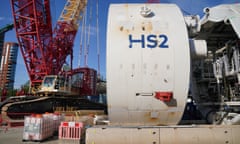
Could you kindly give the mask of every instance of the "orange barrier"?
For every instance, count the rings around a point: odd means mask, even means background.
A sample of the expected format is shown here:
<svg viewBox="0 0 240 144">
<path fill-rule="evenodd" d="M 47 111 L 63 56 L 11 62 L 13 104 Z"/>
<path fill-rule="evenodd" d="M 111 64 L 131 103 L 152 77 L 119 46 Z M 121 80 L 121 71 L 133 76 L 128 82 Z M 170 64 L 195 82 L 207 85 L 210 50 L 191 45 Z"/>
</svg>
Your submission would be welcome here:
<svg viewBox="0 0 240 144">
<path fill-rule="evenodd" d="M 61 125 L 59 127 L 59 139 L 65 139 L 80 140 L 81 138 L 82 131 L 83 127 L 83 123 L 81 122 L 61 122 Z"/>
</svg>

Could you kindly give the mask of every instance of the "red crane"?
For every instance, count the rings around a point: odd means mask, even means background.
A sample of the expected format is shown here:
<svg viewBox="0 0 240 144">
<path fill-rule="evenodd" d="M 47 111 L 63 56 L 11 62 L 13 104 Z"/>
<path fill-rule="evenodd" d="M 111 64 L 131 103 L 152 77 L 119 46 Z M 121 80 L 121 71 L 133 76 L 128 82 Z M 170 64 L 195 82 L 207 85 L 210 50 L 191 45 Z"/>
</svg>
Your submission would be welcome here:
<svg viewBox="0 0 240 144">
<path fill-rule="evenodd" d="M 18 41 L 19 45 L 26 67 L 31 83 L 31 87 L 35 88 L 39 86 L 46 75 L 55 75 L 59 73 L 64 63 L 65 63 L 66 57 L 70 55 L 72 60 L 72 55 L 74 39 L 76 35 L 78 28 L 78 21 L 83 10 L 86 5 L 87 1 L 85 0 L 68 0 L 60 17 L 54 29 L 52 29 L 52 25 L 50 7 L 50 0 L 11 0 L 12 11 L 13 15 L 15 28 Z"/>
<path fill-rule="evenodd" d="M 69 107 L 79 109 L 87 108 L 88 109 L 105 109 L 105 105 L 100 105 L 78 96 L 97 96 L 97 74 L 96 70 L 86 67 L 82 67 L 75 69 L 71 69 L 71 71 L 63 72 L 61 70 L 68 56 L 71 56 L 71 62 L 72 64 L 73 52 L 73 44 L 79 25 L 79 21 L 87 2 L 86 0 L 67 0 L 67 1 L 59 19 L 58 20 L 54 29 L 52 29 L 52 25 L 50 9 L 50 0 L 11 0 L 12 11 L 16 33 L 20 49 L 24 59 L 31 83 L 32 92 L 39 96 L 46 96 L 44 97 L 36 97 L 26 96 L 14 98 L 14 96 L 6 102 L 0 109 L 2 116 L 8 120 L 25 118 L 23 117 L 32 113 L 38 113 L 53 112 L 54 109 L 58 107 L 66 109 Z M 41 109 L 37 108 L 41 104 Z"/>
</svg>

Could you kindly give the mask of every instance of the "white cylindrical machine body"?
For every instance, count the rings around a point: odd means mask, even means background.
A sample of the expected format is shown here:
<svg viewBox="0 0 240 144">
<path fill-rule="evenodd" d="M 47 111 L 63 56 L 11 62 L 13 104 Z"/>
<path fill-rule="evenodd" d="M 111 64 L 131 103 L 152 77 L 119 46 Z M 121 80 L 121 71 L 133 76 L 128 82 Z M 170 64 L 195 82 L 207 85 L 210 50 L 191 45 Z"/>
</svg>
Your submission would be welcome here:
<svg viewBox="0 0 240 144">
<path fill-rule="evenodd" d="M 111 4 L 109 10 L 107 32 L 107 95 L 109 119 L 111 124 L 116 125 L 171 125 L 178 124 L 183 114 L 188 93 L 190 69 L 190 57 L 189 42 L 186 27 L 183 16 L 179 8 L 173 4 Z"/>
</svg>

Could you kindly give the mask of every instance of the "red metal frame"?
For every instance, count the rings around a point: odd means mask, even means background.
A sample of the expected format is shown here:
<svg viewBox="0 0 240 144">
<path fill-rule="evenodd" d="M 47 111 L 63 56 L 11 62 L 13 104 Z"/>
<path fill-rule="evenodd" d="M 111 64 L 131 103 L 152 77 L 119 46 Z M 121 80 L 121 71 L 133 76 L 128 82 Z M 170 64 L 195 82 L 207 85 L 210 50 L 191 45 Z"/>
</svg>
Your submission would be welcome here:
<svg viewBox="0 0 240 144">
<path fill-rule="evenodd" d="M 97 95 L 96 91 L 97 77 L 97 71 L 94 69 L 93 69 L 86 67 L 81 67 L 83 68 L 79 68 L 72 70 L 72 75 L 79 73 L 82 73 L 83 75 L 83 79 L 81 85 L 79 86 L 80 96 L 95 96 Z"/>
<path fill-rule="evenodd" d="M 31 82 L 31 86 L 34 87 L 40 85 L 45 75 L 56 75 L 61 73 L 61 69 L 66 60 L 67 56 L 71 55 L 71 68 L 72 66 L 73 50 L 73 45 L 74 41 L 77 31 L 76 24 L 74 25 L 73 21 L 58 21 L 54 31 L 52 31 L 51 15 L 50 10 L 50 0 L 11 0 L 12 10 L 14 21 L 15 28 L 19 44 Z M 80 88 L 80 95 L 96 95 L 96 87 L 97 75 L 96 70 L 88 68 L 79 68 L 72 71 L 72 74 L 79 73 L 83 73 L 84 79 L 83 84 Z"/>
<path fill-rule="evenodd" d="M 52 66 L 52 70 L 51 74 L 57 74 L 60 72 L 63 65 L 68 55 L 70 55 L 71 61 L 71 66 L 72 68 L 73 51 L 73 47 L 74 41 L 77 31 L 76 29 L 73 29 L 73 24 L 65 22 L 59 21 L 58 21 L 53 33 L 53 39 L 49 45 L 49 48 L 47 48 L 53 50 L 48 52 L 51 52 L 47 55 L 52 55 L 53 57 L 52 62 L 49 62 L 53 64 Z"/>
<path fill-rule="evenodd" d="M 14 19 L 14 23 L 17 37 L 19 44 L 20 49 L 29 75 L 32 86 L 40 84 L 42 80 L 45 75 L 49 74 L 49 69 L 48 64 L 46 60 L 47 54 L 46 55 L 47 48 L 46 50 L 48 44 L 51 39 L 52 33 L 51 18 L 49 0 L 44 0 L 44 3 L 42 3 L 42 0 L 11 0 L 12 11 Z"/>
<path fill-rule="evenodd" d="M 30 79 L 32 87 L 39 86 L 45 75 L 55 75 L 59 73 L 68 55 L 71 55 L 71 65 L 72 67 L 72 49 L 77 30 L 73 29 L 73 25 L 69 22 L 70 23 L 58 21 L 56 27 L 52 33 L 52 28 L 50 8 L 50 0 L 11 0 L 12 10 L 17 38 L 18 38 L 19 45 Z"/>
</svg>

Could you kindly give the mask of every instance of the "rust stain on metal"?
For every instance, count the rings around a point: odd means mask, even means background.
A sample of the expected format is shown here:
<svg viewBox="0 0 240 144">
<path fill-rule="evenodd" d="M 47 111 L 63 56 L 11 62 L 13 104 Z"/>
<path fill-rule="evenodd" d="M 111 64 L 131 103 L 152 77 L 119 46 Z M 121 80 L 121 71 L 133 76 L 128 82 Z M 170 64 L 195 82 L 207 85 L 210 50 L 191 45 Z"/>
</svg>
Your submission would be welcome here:
<svg viewBox="0 0 240 144">
<path fill-rule="evenodd" d="M 123 31 L 123 26 L 121 26 L 120 29 L 120 31 Z"/>
<path fill-rule="evenodd" d="M 128 4 L 125 4 L 124 7 L 128 8 Z"/>
<path fill-rule="evenodd" d="M 174 112 L 170 112 L 169 115 L 173 116 L 177 113 Z"/>
<path fill-rule="evenodd" d="M 152 32 L 153 28 L 152 22 L 142 22 L 142 27 L 141 25 L 142 31 L 151 32 Z"/>
<path fill-rule="evenodd" d="M 147 112 L 144 114 L 144 118 L 148 121 L 146 122 L 150 122 L 150 123 L 158 121 L 158 117 L 151 117 L 151 112 Z"/>
</svg>

